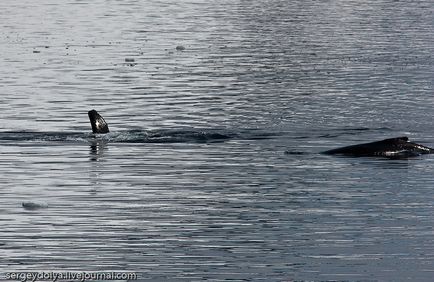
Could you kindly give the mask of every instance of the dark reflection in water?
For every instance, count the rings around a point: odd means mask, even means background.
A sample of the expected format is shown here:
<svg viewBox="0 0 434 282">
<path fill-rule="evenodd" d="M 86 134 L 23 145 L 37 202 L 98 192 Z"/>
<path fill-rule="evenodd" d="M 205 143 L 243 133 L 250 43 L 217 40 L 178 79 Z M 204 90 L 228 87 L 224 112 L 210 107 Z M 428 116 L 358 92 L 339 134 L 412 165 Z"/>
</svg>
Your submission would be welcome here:
<svg viewBox="0 0 434 282">
<path fill-rule="evenodd" d="M 106 141 L 98 140 L 93 140 L 91 141 L 90 150 L 90 155 L 89 159 L 92 161 L 97 161 L 104 156 L 104 152 L 106 148 Z"/>
<path fill-rule="evenodd" d="M 330 162 L 346 162 L 351 165 L 356 167 L 355 169 L 362 167 L 369 166 L 373 168 L 388 169 L 409 169 L 410 165 L 418 161 L 422 161 L 428 157 L 426 156 L 415 157 L 409 158 L 405 158 L 395 159 L 380 157 L 358 157 L 358 158 L 346 156 L 341 156 L 337 155 L 335 156 L 327 156 L 330 158 Z"/>
</svg>

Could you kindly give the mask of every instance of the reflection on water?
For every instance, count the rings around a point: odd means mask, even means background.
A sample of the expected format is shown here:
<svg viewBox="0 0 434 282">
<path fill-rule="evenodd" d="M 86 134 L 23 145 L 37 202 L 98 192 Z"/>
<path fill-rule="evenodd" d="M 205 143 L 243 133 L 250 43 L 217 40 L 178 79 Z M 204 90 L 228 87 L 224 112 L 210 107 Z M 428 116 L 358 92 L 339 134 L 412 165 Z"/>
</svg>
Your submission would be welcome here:
<svg viewBox="0 0 434 282">
<path fill-rule="evenodd" d="M 90 158 L 88 158 L 92 161 L 97 161 L 104 156 L 104 152 L 106 145 L 107 144 L 103 141 L 99 140 L 93 140 L 91 141 L 90 150 Z"/>
<path fill-rule="evenodd" d="M 280 281 L 303 280 L 398 281 L 402 280 L 431 281 L 433 268 L 433 159 L 430 155 L 406 160 L 322 156 L 322 151 L 347 145 L 406 135 L 416 142 L 429 146 L 433 144 L 432 108 L 433 48 L 433 14 L 429 2 L 377 1 L 183 1 L 165 3 L 161 1 L 7 1 L 0 1 L 0 49 L 3 61 L 0 71 L 0 220 L 3 228 L 0 233 L 1 265 L 6 270 L 113 270 L 138 272 L 143 280 L 161 281 L 222 280 L 248 281 L 255 280 Z M 102 112 L 110 125 L 111 135 L 93 137 L 86 112 L 93 108 Z"/>
</svg>

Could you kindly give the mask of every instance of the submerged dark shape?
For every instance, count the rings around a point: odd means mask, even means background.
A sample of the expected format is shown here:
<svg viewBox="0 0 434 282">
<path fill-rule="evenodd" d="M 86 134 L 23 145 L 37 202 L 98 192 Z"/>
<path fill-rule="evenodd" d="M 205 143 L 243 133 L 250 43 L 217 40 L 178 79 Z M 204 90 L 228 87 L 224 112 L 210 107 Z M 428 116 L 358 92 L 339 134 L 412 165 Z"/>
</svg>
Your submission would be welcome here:
<svg viewBox="0 0 434 282">
<path fill-rule="evenodd" d="M 104 119 L 96 110 L 92 109 L 92 110 L 88 112 L 89 119 L 91 124 L 93 133 L 95 133 L 104 134 L 109 132 L 109 129 L 107 124 Z"/>
<path fill-rule="evenodd" d="M 49 207 L 48 206 L 48 205 L 44 203 L 28 202 L 23 202 L 22 205 L 23 208 L 27 210 L 35 210 L 45 208 Z"/>
<path fill-rule="evenodd" d="M 165 130 L 153 131 L 133 130 L 126 132 L 118 132 L 113 134 L 104 140 L 114 142 L 141 143 L 149 143 L 184 142 L 192 141 L 197 142 L 221 142 L 232 137 L 209 130 L 204 131 L 200 130 Z M 108 125 L 100 114 L 95 110 L 93 109 L 88 112 L 89 119 L 92 127 L 93 134 L 104 134 L 109 133 Z"/>
<path fill-rule="evenodd" d="M 375 157 L 398 158 L 405 158 L 417 156 L 424 154 L 434 153 L 434 149 L 418 144 L 409 141 L 407 137 L 397 137 L 374 142 L 366 143 L 339 148 L 330 150 L 323 152 L 324 154 L 337 155 L 341 155 L 357 157 Z"/>
</svg>

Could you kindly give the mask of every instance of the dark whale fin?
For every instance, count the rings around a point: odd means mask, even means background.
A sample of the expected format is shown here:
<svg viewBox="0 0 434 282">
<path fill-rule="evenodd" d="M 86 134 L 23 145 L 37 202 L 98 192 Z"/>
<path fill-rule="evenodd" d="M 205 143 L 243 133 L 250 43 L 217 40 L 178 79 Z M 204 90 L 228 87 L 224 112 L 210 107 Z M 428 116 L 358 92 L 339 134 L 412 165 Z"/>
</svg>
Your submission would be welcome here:
<svg viewBox="0 0 434 282">
<path fill-rule="evenodd" d="M 92 129 L 93 133 L 103 134 L 108 133 L 109 133 L 109 129 L 107 124 L 104 119 L 96 110 L 92 109 L 92 110 L 88 112 L 88 114 Z"/>
</svg>

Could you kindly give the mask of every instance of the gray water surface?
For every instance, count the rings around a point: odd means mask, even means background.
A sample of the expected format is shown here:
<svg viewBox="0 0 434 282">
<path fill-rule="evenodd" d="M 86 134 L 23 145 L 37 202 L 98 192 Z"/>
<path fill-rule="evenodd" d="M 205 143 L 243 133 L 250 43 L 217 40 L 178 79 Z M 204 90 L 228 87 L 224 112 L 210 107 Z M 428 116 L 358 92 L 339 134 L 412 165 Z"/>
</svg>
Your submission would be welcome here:
<svg viewBox="0 0 434 282">
<path fill-rule="evenodd" d="M 144 280 L 157 281 L 328 281 L 431 281 L 434 276 L 433 212 L 434 186 L 434 160 L 431 155 L 404 160 L 335 157 L 319 154 L 326 149 L 404 135 L 424 145 L 434 147 L 434 127 L 432 123 L 434 62 L 434 18 L 432 1 L 223 1 L 182 0 L 174 1 L 120 1 L 108 0 L 0 1 L 0 185 L 0 271 L 134 271 Z M 104 116 L 112 132 L 106 136 L 92 136 L 86 112 L 94 108 Z"/>
</svg>

